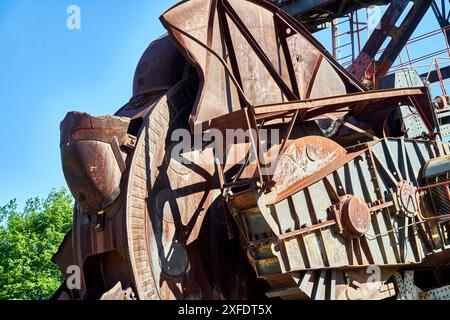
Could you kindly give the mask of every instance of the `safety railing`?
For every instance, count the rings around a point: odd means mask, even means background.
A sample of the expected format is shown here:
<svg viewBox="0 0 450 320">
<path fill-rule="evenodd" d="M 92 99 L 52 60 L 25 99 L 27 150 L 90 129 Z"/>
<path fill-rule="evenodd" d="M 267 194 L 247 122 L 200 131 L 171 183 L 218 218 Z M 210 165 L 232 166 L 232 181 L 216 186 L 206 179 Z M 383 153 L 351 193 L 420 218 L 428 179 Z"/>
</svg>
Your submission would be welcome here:
<svg viewBox="0 0 450 320">
<path fill-rule="evenodd" d="M 450 181 L 445 181 L 422 187 L 416 189 L 416 197 L 417 203 L 420 203 L 420 197 L 424 194 L 428 194 L 434 208 L 435 214 L 427 217 L 423 215 L 421 206 L 419 204 L 419 214 L 420 218 L 424 221 L 433 221 L 437 220 L 450 219 Z"/>
</svg>

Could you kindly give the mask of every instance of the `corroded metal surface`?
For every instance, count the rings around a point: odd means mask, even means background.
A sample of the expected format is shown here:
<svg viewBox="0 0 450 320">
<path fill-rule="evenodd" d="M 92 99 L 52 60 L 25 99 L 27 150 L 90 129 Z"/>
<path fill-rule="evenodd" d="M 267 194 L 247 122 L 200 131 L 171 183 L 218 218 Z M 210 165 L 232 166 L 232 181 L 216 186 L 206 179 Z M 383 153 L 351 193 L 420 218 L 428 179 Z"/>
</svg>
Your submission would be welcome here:
<svg viewBox="0 0 450 320">
<path fill-rule="evenodd" d="M 183 78 L 183 74 L 186 70 L 188 66 L 185 58 L 173 43 L 169 36 L 166 35 L 151 43 L 143 55 L 137 66 L 134 78 L 133 87 L 133 97 L 152 96 L 158 96 L 167 91 Z"/>
<path fill-rule="evenodd" d="M 373 87 L 379 87 L 380 78 L 385 76 L 396 60 L 421 21 L 434 1 L 432 0 L 416 0 L 411 8 L 407 9 L 409 1 L 405 0 L 392 0 L 390 4 L 380 21 L 380 27 L 375 29 L 359 55 L 349 68 L 349 72 L 369 85 Z M 389 41 L 378 59 L 377 54 L 387 39 Z M 400 19 L 402 15 L 406 15 L 404 19 Z M 407 14 L 403 12 L 408 10 Z"/>
<path fill-rule="evenodd" d="M 313 180 L 300 179 L 301 185 L 294 188 L 287 188 L 289 195 L 284 192 L 284 196 L 276 198 L 275 202 L 269 201 L 254 189 L 249 189 L 246 197 L 254 196 L 256 200 L 247 202 L 242 206 L 241 195 L 230 195 L 229 204 L 238 223 L 241 223 L 246 231 L 246 245 L 250 251 L 249 257 L 258 275 L 270 282 L 277 278 L 282 282 L 280 286 L 288 286 L 285 275 L 312 270 L 322 270 L 325 274 L 317 279 L 312 285 L 329 287 L 333 278 L 325 277 L 326 270 L 376 265 L 382 268 L 389 268 L 422 263 L 426 257 L 438 250 L 448 249 L 447 242 L 426 235 L 435 225 L 418 221 L 418 212 L 414 185 L 418 186 L 421 171 L 429 159 L 434 159 L 441 156 L 431 142 L 423 141 L 393 140 L 381 140 L 367 145 L 363 151 L 357 151 L 343 163 L 333 162 L 317 171 Z M 421 195 L 420 202 L 424 207 L 429 200 L 426 195 Z M 248 208 L 247 203 L 254 203 L 253 207 Z"/>
<path fill-rule="evenodd" d="M 390 277 L 400 269 L 427 264 L 444 264 L 449 246 L 449 227 L 436 210 L 436 196 L 426 188 L 440 179 L 449 180 L 446 168 L 437 176 L 422 176 L 435 167 L 448 168 L 449 144 L 436 141 L 434 116 L 426 87 L 369 91 L 338 65 L 318 42 L 297 21 L 268 2 L 257 0 L 192 0 L 181 2 L 162 15 L 161 20 L 170 33 L 151 44 L 141 59 L 135 77 L 133 98 L 112 117 L 93 117 L 86 114 L 70 113 L 62 124 L 61 143 L 62 162 L 68 185 L 76 200 L 73 228 L 54 257 L 64 275 L 69 265 L 80 266 L 82 287 L 72 292 L 62 285 L 57 296 L 87 299 L 255 299 L 267 297 L 291 299 L 383 299 L 397 294 Z M 421 140 L 406 139 L 400 135 L 378 139 L 389 132 L 385 127 L 386 118 L 400 105 L 414 105 L 427 128 Z M 211 137 L 213 132 L 226 136 L 227 130 L 252 133 L 232 141 L 189 143 L 178 153 L 177 128 L 190 139 Z M 376 265 L 377 278 L 368 273 Z M 217 147 L 222 147 L 228 152 L 220 153 Z"/>
<path fill-rule="evenodd" d="M 293 19 L 265 1 L 215 0 L 184 1 L 162 15 L 163 23 L 200 73 L 202 90 L 192 114 L 191 123 L 202 122 L 235 111 L 249 104 L 255 105 L 344 94 L 348 92 L 361 91 L 362 87 L 347 74 L 315 40 Z M 281 40 L 281 45 L 276 44 Z"/>
<path fill-rule="evenodd" d="M 318 171 L 334 162 L 340 157 L 346 154 L 345 149 L 341 147 L 336 143 L 326 138 L 314 136 L 310 136 L 304 138 L 298 139 L 291 143 L 289 145 L 278 161 L 277 168 L 273 178 L 276 184 L 276 189 L 278 193 L 282 193 L 296 182 L 304 179 L 314 174 Z"/>
<path fill-rule="evenodd" d="M 125 163 L 127 155 L 126 150 L 120 150 L 119 147 L 132 140 L 128 134 L 128 129 L 130 122 L 130 118 L 108 117 L 93 117 L 87 114 L 77 113 L 69 113 L 61 124 L 61 155 L 64 173 L 67 183 L 79 206 L 91 215 L 104 210 L 116 200 L 121 191 L 120 184 L 122 173 L 125 169 Z M 115 153 L 113 147 L 117 148 Z"/>
<path fill-rule="evenodd" d="M 341 221 L 343 228 L 347 235 L 351 237 L 358 238 L 370 231 L 371 225 L 371 213 L 367 203 L 361 198 L 357 196 L 344 196 L 341 201 L 342 202 L 340 210 L 341 217 Z"/>
</svg>

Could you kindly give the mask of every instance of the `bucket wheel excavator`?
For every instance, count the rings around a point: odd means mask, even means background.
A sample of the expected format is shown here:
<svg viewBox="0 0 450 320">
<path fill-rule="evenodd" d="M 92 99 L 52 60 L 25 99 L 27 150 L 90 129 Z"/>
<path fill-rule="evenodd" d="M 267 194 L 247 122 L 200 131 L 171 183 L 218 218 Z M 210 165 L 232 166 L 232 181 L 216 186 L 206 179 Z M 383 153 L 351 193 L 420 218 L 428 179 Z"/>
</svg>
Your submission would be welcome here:
<svg viewBox="0 0 450 320">
<path fill-rule="evenodd" d="M 450 241 L 449 191 L 450 149 L 437 135 L 434 112 L 426 85 L 397 89 L 369 90 L 337 63 L 318 41 L 296 20 L 271 3 L 260 0 L 191 0 L 180 2 L 162 15 L 160 20 L 169 33 L 150 44 L 137 66 L 132 99 L 112 116 L 97 117 L 77 112 L 70 112 L 61 124 L 61 155 L 64 174 L 75 201 L 73 227 L 53 259 L 68 280 L 70 266 L 79 266 L 80 288 L 73 288 L 67 280 L 54 296 L 60 299 L 260 299 L 264 298 L 349 300 L 390 298 L 406 290 L 397 279 L 400 271 L 447 265 Z M 424 128 L 419 138 L 407 138 L 394 125 L 391 115 L 402 104 L 414 109 Z"/>
</svg>

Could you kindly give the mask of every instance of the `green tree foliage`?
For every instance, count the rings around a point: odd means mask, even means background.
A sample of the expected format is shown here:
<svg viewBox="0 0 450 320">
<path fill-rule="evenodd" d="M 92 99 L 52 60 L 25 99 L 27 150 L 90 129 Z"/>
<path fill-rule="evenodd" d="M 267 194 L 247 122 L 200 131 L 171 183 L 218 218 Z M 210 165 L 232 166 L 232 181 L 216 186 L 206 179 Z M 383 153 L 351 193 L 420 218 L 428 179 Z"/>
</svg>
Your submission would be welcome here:
<svg viewBox="0 0 450 320">
<path fill-rule="evenodd" d="M 36 198 L 28 200 L 23 210 L 18 210 L 17 202 L 13 199 L 6 206 L 0 207 L 0 299 L 40 300 L 50 298 L 63 281 L 57 266 L 51 262 L 52 255 L 56 252 L 66 233 L 70 230 L 72 223 L 72 216 L 73 200 L 65 188 L 58 191 L 53 191 L 44 199 Z"/>
</svg>

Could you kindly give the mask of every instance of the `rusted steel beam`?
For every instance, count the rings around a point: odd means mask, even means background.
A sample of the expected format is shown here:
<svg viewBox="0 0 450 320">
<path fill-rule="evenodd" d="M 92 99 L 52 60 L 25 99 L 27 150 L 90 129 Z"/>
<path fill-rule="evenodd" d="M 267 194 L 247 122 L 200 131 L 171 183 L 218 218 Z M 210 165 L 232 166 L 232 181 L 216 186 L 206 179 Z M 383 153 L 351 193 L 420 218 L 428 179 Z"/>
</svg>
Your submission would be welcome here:
<svg viewBox="0 0 450 320">
<path fill-rule="evenodd" d="M 443 0 L 440 1 L 434 0 L 431 6 L 433 11 L 440 26 L 443 30 L 447 39 L 447 43 L 450 43 L 450 30 L 448 27 L 450 24 L 450 15 L 448 11 L 449 8 L 447 7 L 446 2 L 447 1 Z M 439 1 L 440 5 L 438 3 Z"/>
<path fill-rule="evenodd" d="M 427 78 L 428 76 L 428 81 L 431 83 L 436 83 L 440 81 L 439 72 L 443 80 L 446 79 L 450 78 L 450 66 L 445 66 L 447 67 L 440 68 L 438 73 L 438 70 L 434 70 L 429 73 L 430 74 L 426 73 L 419 75 L 423 78 Z"/>
<path fill-rule="evenodd" d="M 290 100 L 294 100 L 299 98 L 299 96 L 295 95 L 291 88 L 285 83 L 281 76 L 264 51 L 252 35 L 249 29 L 247 28 L 242 20 L 227 0 L 223 0 L 222 5 L 223 5 L 223 9 L 227 14 L 227 15 L 234 23 L 242 35 L 245 39 L 250 45 L 253 50 L 269 72 L 273 79 L 281 89 L 284 94 Z"/>
<path fill-rule="evenodd" d="M 331 107 L 337 109 L 342 106 L 353 104 L 358 102 L 399 97 L 419 95 L 423 95 L 426 89 L 423 87 L 418 88 L 384 90 L 356 93 L 339 96 L 308 100 L 267 105 L 255 106 L 255 115 L 261 115 L 275 112 L 290 111 L 294 111 L 300 109 L 305 109 L 309 111 L 316 109 L 327 107 Z"/>
<path fill-rule="evenodd" d="M 261 157 L 265 158 L 262 152 L 262 148 L 261 139 L 258 128 L 253 108 L 247 108 L 243 110 L 245 111 L 245 116 L 248 128 L 253 131 L 249 135 L 251 146 L 257 161 L 257 168 L 260 181 L 262 186 L 265 186 L 269 181 L 269 176 L 264 167 L 263 164 L 266 163 L 265 161 L 261 162 Z M 253 134 L 254 131 L 255 137 Z"/>
<path fill-rule="evenodd" d="M 371 71 L 375 74 L 375 86 L 377 86 L 379 79 L 388 73 L 393 64 L 420 23 L 433 2 L 433 0 L 421 0 L 415 1 L 414 5 L 403 22 L 400 27 L 393 31 L 392 40 L 383 52 L 379 60 Z M 370 73 L 368 78 L 370 79 Z"/>
<path fill-rule="evenodd" d="M 276 16 L 274 16 L 274 23 L 276 34 L 280 42 L 283 51 L 283 55 L 286 62 L 287 67 L 292 90 L 295 95 L 300 98 L 301 97 L 299 89 L 299 85 L 296 76 L 295 69 L 287 40 L 288 36 L 288 26 Z"/>
<path fill-rule="evenodd" d="M 409 0 L 393 0 L 390 4 L 382 18 L 379 27 L 374 30 L 360 54 L 350 67 L 349 72 L 357 78 L 363 80 L 368 69 L 373 62 L 376 55 L 395 26 L 395 24 L 407 6 Z"/>
<path fill-rule="evenodd" d="M 433 0 L 415 0 L 413 6 L 404 20 L 397 29 L 396 23 L 408 5 L 409 1 L 405 0 L 393 0 L 380 21 L 380 27 L 375 29 L 360 54 L 350 67 L 349 70 L 352 75 L 361 80 L 368 86 L 377 87 L 378 82 L 381 77 L 385 76 L 393 64 L 431 5 Z M 375 61 L 375 57 L 388 37 L 392 37 L 392 39 L 383 52 L 378 61 Z"/>
<path fill-rule="evenodd" d="M 331 114 L 326 114 L 325 117 L 338 122 L 343 125 L 351 129 L 356 132 L 360 133 L 368 137 L 373 140 L 375 140 L 379 139 L 379 138 L 358 127 L 344 120 L 334 116 Z"/>
<path fill-rule="evenodd" d="M 230 30 L 225 12 L 221 9 L 218 13 L 219 24 L 223 31 L 223 35 L 225 43 L 228 48 L 229 60 L 232 67 L 232 74 L 228 73 L 231 77 L 235 76 L 236 82 L 236 87 L 239 87 L 239 92 L 241 92 L 239 99 L 242 108 L 248 106 L 248 100 L 242 96 L 246 94 L 244 94 L 242 88 L 243 87 L 241 75 L 239 69 L 238 61 L 232 39 Z M 208 37 L 208 46 L 211 52 L 212 38 L 211 32 L 209 32 Z M 209 24 L 212 25 L 214 16 L 215 15 L 211 15 Z M 213 5 L 217 5 L 216 1 Z"/>
<path fill-rule="evenodd" d="M 279 240 L 284 240 L 297 237 L 297 236 L 302 235 L 306 233 L 310 233 L 320 229 L 336 225 L 336 221 L 324 221 L 313 226 L 302 228 L 298 230 L 278 236 Z"/>
<path fill-rule="evenodd" d="M 298 230 L 293 231 L 289 233 L 283 234 L 276 237 L 271 237 L 259 240 L 250 241 L 248 244 L 249 247 L 259 246 L 263 244 L 273 242 L 275 241 L 286 240 L 297 237 L 297 236 L 306 234 L 310 233 L 329 227 L 336 225 L 336 221 L 332 220 L 328 221 L 326 221 L 310 226 L 305 227 Z"/>
<path fill-rule="evenodd" d="M 360 117 L 370 112 L 383 109 L 387 107 L 397 107 L 399 100 L 408 103 L 413 103 L 416 108 L 423 119 L 431 135 L 435 132 L 435 127 L 430 103 L 428 102 L 429 96 L 425 87 L 395 89 L 371 91 L 332 97 L 274 104 L 254 106 L 255 119 L 257 122 L 285 117 L 288 119 L 288 128 L 286 142 L 289 138 L 293 123 L 294 118 L 298 121 L 316 120 L 335 112 L 346 112 L 355 116 Z M 203 131 L 212 128 L 218 129 L 223 131 L 230 128 L 241 128 L 248 129 L 245 119 L 245 111 L 243 110 L 218 117 L 209 121 L 202 123 Z M 303 111 L 303 118 L 295 114 L 297 110 Z M 352 111 L 358 111 L 357 114 Z"/>
</svg>

